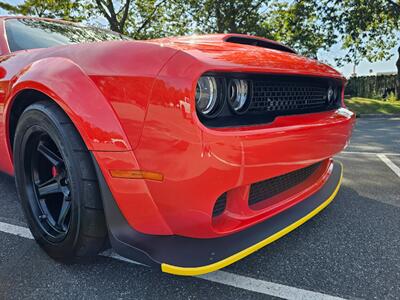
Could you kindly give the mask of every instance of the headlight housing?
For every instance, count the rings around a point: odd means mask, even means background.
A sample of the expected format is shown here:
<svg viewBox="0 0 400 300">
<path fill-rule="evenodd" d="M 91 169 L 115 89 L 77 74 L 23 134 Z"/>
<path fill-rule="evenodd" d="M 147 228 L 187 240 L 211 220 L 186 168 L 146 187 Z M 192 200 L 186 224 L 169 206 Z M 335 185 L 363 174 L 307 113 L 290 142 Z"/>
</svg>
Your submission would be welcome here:
<svg viewBox="0 0 400 300">
<path fill-rule="evenodd" d="M 250 85 L 249 81 L 241 79 L 230 79 L 228 86 L 228 102 L 230 107 L 235 114 L 241 114 L 245 113 L 248 109 L 250 104 Z"/>
<path fill-rule="evenodd" d="M 224 96 L 224 88 L 223 81 L 215 77 L 211 76 L 201 76 L 197 83 L 195 96 L 196 106 L 197 111 L 203 116 L 208 118 L 212 118 L 218 115 L 222 109 L 224 105 L 225 101 Z"/>
<path fill-rule="evenodd" d="M 328 104 L 330 104 L 332 105 L 338 102 L 340 97 L 341 91 L 339 86 L 329 86 L 327 93 L 327 98 Z"/>
</svg>

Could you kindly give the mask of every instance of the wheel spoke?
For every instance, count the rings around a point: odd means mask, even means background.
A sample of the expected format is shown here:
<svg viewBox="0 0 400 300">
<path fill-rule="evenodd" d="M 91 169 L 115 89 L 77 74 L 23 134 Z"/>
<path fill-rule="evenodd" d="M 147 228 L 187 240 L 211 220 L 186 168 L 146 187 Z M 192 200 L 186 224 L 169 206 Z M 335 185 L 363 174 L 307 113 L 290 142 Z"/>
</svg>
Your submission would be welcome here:
<svg viewBox="0 0 400 300">
<path fill-rule="evenodd" d="M 71 208 L 71 202 L 69 198 L 65 196 L 63 200 L 63 202 L 60 211 L 57 223 L 57 225 L 65 230 L 64 225 L 65 219 L 67 216 Z"/>
<path fill-rule="evenodd" d="M 30 156 L 30 173 L 27 178 L 31 180 L 30 183 L 33 187 L 36 201 L 32 201 L 32 205 L 35 205 L 35 215 L 38 223 L 49 238 L 54 239 L 58 241 L 64 238 L 68 232 L 71 220 L 72 200 L 68 173 L 65 168 L 65 164 L 59 148 L 52 138 L 45 132 L 40 132 L 35 135 L 36 139 L 32 139 L 32 144 L 29 148 L 33 150 Z"/>
<path fill-rule="evenodd" d="M 56 180 L 55 178 L 51 178 L 51 179 L 42 184 L 37 185 L 37 189 L 40 197 L 43 197 L 50 194 L 60 193 L 62 192 L 59 184 Z"/>
<path fill-rule="evenodd" d="M 43 199 L 41 199 L 39 200 L 43 211 L 43 215 L 41 215 L 40 220 L 42 221 L 46 221 L 54 227 L 56 224 L 56 223 L 53 217 L 49 211 L 47 207 L 46 201 Z"/>
<path fill-rule="evenodd" d="M 40 142 L 37 149 L 51 164 L 58 168 L 59 167 L 63 164 L 63 161 L 61 157 L 60 157 L 50 149 L 42 142 Z"/>
</svg>

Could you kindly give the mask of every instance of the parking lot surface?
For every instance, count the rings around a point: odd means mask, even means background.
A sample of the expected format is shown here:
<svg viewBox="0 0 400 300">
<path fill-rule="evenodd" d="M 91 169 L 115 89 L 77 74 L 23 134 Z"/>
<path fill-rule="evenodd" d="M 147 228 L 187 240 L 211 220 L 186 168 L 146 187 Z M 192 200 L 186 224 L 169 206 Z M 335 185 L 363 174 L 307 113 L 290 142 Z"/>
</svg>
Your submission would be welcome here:
<svg viewBox="0 0 400 300">
<path fill-rule="evenodd" d="M 64 265 L 56 262 L 46 256 L 29 236 L 17 198 L 12 178 L 0 174 L 0 299 L 39 298 L 96 298 L 100 299 L 119 298 L 162 299 L 271 299 L 279 298 L 296 299 L 332 299 L 336 298 L 355 299 L 400 299 L 400 173 L 396 172 L 400 170 L 400 118 L 384 119 L 359 119 L 353 139 L 349 147 L 335 158 L 344 164 L 344 181 L 336 199 L 321 213 L 288 235 L 248 257 L 222 270 L 202 277 L 178 277 L 165 274 L 147 267 L 107 256 L 99 256 L 80 264 Z"/>
</svg>

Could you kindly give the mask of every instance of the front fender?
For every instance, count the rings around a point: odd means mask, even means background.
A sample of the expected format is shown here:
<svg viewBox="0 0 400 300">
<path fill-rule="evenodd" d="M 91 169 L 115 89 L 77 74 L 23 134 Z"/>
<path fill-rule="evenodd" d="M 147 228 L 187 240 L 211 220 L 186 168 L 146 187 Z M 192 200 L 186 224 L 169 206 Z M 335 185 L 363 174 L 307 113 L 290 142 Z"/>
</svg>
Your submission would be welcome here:
<svg viewBox="0 0 400 300">
<path fill-rule="evenodd" d="M 94 151 L 129 151 L 131 147 L 119 121 L 109 103 L 91 79 L 80 67 L 70 60 L 65 58 L 54 57 L 39 60 L 26 67 L 11 80 L 8 101 L 5 107 L 5 124 L 9 124 L 9 118 L 12 105 L 18 94 L 27 89 L 34 89 L 46 95 L 54 100 L 66 113 L 72 121 L 82 137 L 88 149 Z"/>
<path fill-rule="evenodd" d="M 70 60 L 62 58 L 47 58 L 35 62 L 25 68 L 18 74 L 10 79 L 10 87 L 4 112 L 6 117 L 5 124 L 9 124 L 10 114 L 14 101 L 20 93 L 26 90 L 36 90 L 46 95 L 55 101 L 67 114 L 74 124 L 84 141 L 87 147 L 92 153 L 111 189 L 116 198 L 117 205 L 125 212 L 135 212 L 134 216 L 127 219 L 132 227 L 152 233 L 163 234 L 172 234 L 162 218 L 147 189 L 146 183 L 142 180 L 132 180 L 112 179 L 107 170 L 114 169 L 140 169 L 125 133 L 122 128 L 119 120 L 110 104 L 92 80 L 82 69 Z M 127 191 L 135 191 L 135 193 L 127 193 Z"/>
</svg>

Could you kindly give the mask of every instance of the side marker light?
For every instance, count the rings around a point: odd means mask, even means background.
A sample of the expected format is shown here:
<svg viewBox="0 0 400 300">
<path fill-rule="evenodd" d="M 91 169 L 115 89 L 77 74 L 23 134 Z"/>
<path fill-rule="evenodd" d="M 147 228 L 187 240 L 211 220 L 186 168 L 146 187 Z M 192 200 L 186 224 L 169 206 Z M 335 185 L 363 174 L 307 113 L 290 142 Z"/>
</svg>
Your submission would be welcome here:
<svg viewBox="0 0 400 300">
<path fill-rule="evenodd" d="M 134 179 L 143 179 L 159 181 L 163 181 L 164 177 L 163 174 L 155 172 L 139 170 L 110 170 L 110 173 L 113 178 Z"/>
</svg>

